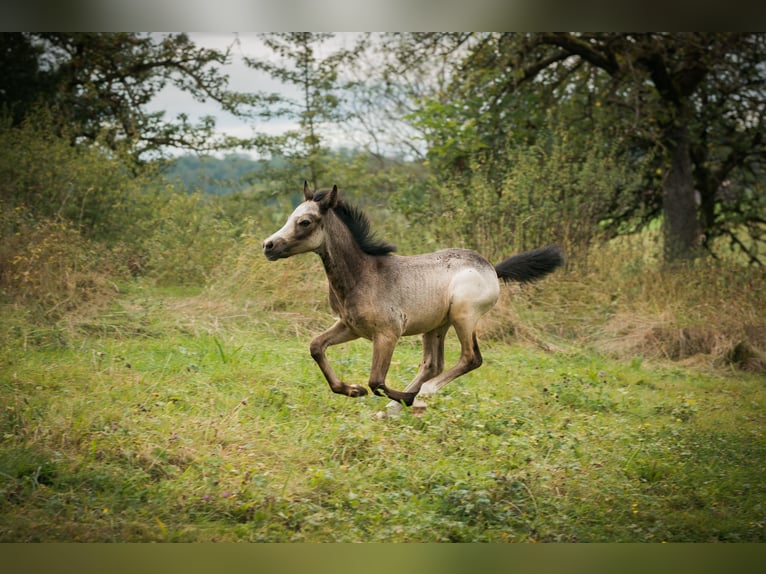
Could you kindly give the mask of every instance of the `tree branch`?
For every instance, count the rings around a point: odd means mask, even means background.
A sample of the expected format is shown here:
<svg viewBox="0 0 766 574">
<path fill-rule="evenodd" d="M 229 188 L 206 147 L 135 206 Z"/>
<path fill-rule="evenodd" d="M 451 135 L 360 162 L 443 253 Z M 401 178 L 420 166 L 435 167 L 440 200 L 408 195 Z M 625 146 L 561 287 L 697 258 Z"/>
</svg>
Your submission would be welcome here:
<svg viewBox="0 0 766 574">
<path fill-rule="evenodd" d="M 592 65 L 601 69 L 613 76 L 619 74 L 621 70 L 614 53 L 605 48 L 601 51 L 592 44 L 571 33 L 541 33 L 536 36 L 535 40 L 537 44 L 544 44 L 556 46 L 563 49 L 569 55 L 574 55 L 578 56 Z"/>
</svg>

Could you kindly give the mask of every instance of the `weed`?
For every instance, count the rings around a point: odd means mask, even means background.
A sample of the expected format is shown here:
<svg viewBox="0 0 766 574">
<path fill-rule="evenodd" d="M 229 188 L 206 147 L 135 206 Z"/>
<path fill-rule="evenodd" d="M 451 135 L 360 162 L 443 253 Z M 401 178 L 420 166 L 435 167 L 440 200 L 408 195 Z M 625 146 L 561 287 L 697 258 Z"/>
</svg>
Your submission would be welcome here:
<svg viewBox="0 0 766 574">
<path fill-rule="evenodd" d="M 567 375 L 543 389 L 543 393 L 549 394 L 556 401 L 571 407 L 601 411 L 612 409 L 615 403 L 607 388 L 607 380 L 604 372 L 600 372 L 595 376 Z"/>
</svg>

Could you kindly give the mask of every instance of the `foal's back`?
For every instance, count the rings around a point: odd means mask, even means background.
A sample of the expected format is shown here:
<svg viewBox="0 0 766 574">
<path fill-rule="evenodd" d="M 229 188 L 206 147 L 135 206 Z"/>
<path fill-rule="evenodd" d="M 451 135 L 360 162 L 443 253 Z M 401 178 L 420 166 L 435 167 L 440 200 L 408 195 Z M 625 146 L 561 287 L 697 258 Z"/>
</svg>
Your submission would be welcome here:
<svg viewBox="0 0 766 574">
<path fill-rule="evenodd" d="M 487 312 L 496 302 L 499 292 L 499 285 L 495 269 L 487 260 L 474 251 L 462 249 L 446 249 L 436 252 L 410 256 L 388 256 L 380 258 L 378 266 L 380 281 L 379 299 L 381 305 L 399 309 L 404 314 L 403 335 L 411 335 L 427 332 L 452 321 L 455 315 L 469 313 L 480 316 Z"/>
</svg>

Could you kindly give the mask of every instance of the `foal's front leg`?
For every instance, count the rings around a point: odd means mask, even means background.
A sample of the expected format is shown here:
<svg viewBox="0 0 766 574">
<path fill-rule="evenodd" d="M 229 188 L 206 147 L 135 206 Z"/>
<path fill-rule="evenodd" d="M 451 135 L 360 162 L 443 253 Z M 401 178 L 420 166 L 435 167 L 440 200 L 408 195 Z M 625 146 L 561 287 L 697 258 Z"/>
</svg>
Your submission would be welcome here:
<svg viewBox="0 0 766 574">
<path fill-rule="evenodd" d="M 359 397 L 367 394 L 367 390 L 363 387 L 359 385 L 350 385 L 345 383 L 340 380 L 330 365 L 326 355 L 326 349 L 330 346 L 335 345 L 357 339 L 358 337 L 343 321 L 339 320 L 330 328 L 316 337 L 311 341 L 310 348 L 311 355 L 318 365 L 329 384 L 333 392 L 346 395 L 352 397 Z"/>
<path fill-rule="evenodd" d="M 417 392 L 398 391 L 393 389 L 388 388 L 385 384 L 385 380 L 391 361 L 396 344 L 398 340 L 398 335 L 388 334 L 377 334 L 373 340 L 373 357 L 369 385 L 375 395 L 382 396 L 386 396 L 395 401 L 402 402 L 408 406 L 410 406 L 415 398 Z"/>
</svg>

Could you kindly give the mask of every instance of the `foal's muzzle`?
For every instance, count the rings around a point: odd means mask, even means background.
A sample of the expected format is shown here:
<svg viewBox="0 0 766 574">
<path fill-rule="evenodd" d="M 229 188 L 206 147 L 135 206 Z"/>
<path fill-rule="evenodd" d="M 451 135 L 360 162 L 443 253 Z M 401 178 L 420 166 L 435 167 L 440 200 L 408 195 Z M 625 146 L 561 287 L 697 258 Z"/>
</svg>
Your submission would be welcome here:
<svg viewBox="0 0 766 574">
<path fill-rule="evenodd" d="M 268 260 L 273 261 L 284 257 L 284 244 L 285 243 L 268 239 L 263 242 L 263 252 Z"/>
</svg>

